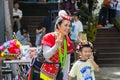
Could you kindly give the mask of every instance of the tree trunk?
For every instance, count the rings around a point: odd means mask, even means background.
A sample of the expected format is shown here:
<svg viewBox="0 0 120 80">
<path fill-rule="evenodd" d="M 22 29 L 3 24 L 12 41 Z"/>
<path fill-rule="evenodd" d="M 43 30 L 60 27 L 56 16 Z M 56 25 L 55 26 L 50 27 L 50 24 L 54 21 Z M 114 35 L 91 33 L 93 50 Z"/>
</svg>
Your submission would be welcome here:
<svg viewBox="0 0 120 80">
<path fill-rule="evenodd" d="M 5 26 L 6 26 L 6 34 L 5 35 L 6 35 L 6 40 L 11 40 L 12 39 L 12 32 L 14 31 L 12 30 L 12 24 L 11 24 L 11 20 L 12 18 L 10 17 L 10 10 L 9 7 L 11 2 L 13 2 L 11 0 L 10 1 L 9 0 L 4 0 L 4 12 L 5 12 Z M 11 2 L 10 1 L 11 1 Z M 11 6 L 12 7 L 12 6 Z M 12 13 L 12 12 L 11 12 Z"/>
</svg>

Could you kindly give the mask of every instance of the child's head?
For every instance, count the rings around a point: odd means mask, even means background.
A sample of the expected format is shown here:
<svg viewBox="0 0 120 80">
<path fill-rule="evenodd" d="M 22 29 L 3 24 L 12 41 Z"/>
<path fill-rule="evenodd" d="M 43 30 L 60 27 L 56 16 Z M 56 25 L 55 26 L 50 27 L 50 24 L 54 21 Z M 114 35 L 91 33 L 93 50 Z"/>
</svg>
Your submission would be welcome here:
<svg viewBox="0 0 120 80">
<path fill-rule="evenodd" d="M 93 54 L 92 51 L 93 46 L 91 46 L 93 45 L 89 42 L 86 43 L 82 44 L 84 43 L 80 43 L 77 45 L 76 52 L 79 53 L 80 57 L 83 59 L 87 59 Z"/>
<path fill-rule="evenodd" d="M 78 12 L 74 12 L 73 14 L 73 18 L 76 20 L 78 20 L 80 15 Z"/>
</svg>

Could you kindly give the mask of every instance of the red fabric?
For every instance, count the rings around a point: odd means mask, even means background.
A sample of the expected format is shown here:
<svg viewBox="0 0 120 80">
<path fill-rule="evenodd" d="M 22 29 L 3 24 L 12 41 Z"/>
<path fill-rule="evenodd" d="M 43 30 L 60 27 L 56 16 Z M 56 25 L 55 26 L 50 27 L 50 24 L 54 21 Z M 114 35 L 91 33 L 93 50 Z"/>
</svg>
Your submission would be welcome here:
<svg viewBox="0 0 120 80">
<path fill-rule="evenodd" d="M 57 49 L 56 54 L 52 55 L 50 58 L 51 61 L 55 63 L 59 63 L 60 62 L 59 53 Z M 63 49 L 62 51 L 62 55 L 64 53 Z"/>
<path fill-rule="evenodd" d="M 72 17 L 65 15 L 61 15 L 63 19 L 64 18 L 66 20 L 70 20 L 68 21 L 72 20 Z"/>
<path fill-rule="evenodd" d="M 54 32 L 50 33 L 49 33 L 44 36 L 42 40 L 42 44 L 43 44 L 47 45 L 51 47 L 55 45 L 55 40 L 56 36 Z M 72 42 L 68 36 L 66 36 L 67 41 L 66 39 L 67 43 L 67 50 L 68 52 L 72 52 L 73 50 Z"/>
<path fill-rule="evenodd" d="M 27 80 L 31 80 L 31 74 L 32 68 L 30 68 L 30 73 L 28 75 Z"/>
<path fill-rule="evenodd" d="M 58 66 L 57 66 L 54 64 L 44 63 L 41 68 L 41 70 L 44 70 L 44 73 L 48 73 L 50 77 L 51 76 L 56 76 L 58 72 L 58 68 L 59 70 Z"/>
<path fill-rule="evenodd" d="M 44 63 L 41 69 L 41 71 L 45 71 L 43 72 L 50 75 L 56 76 L 58 71 L 58 66 L 57 66 L 54 64 Z M 50 33 L 49 33 L 44 36 L 42 40 L 42 44 L 43 44 L 47 45 L 51 47 L 55 45 L 56 36 L 54 32 Z M 60 59 L 59 54 L 58 49 L 54 55 L 51 55 L 50 59 L 49 60 L 54 63 L 59 63 L 60 61 Z M 67 45 L 67 51 L 69 52 L 73 51 L 72 40 L 71 42 L 68 36 L 66 37 Z M 64 46 L 62 46 L 62 53 L 64 53 Z"/>
<path fill-rule="evenodd" d="M 44 37 L 43 35 L 42 44 L 43 44 L 47 45 L 51 47 L 55 44 L 55 34 L 53 33 L 50 33 L 46 34 Z"/>
</svg>

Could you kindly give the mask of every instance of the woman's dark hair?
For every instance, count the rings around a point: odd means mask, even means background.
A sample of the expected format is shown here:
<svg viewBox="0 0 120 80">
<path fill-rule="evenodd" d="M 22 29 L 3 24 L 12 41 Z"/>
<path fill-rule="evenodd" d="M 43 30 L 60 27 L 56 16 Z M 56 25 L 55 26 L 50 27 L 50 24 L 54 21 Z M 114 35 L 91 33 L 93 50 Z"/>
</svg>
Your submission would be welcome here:
<svg viewBox="0 0 120 80">
<path fill-rule="evenodd" d="M 61 25 L 61 23 L 65 20 L 61 17 L 59 17 L 58 19 L 57 17 L 56 25 L 55 23 L 56 29 L 58 29 L 58 24 Z"/>
<path fill-rule="evenodd" d="M 73 15 L 78 17 L 79 18 L 80 18 L 80 14 L 78 12 L 74 12 Z"/>
<path fill-rule="evenodd" d="M 23 30 L 26 30 L 26 33 L 28 33 L 28 28 L 26 27 L 21 27 L 20 30 L 22 36 L 24 34 Z"/>
<path fill-rule="evenodd" d="M 40 23 L 38 27 L 36 28 L 39 30 L 43 28 L 44 27 L 45 27 L 44 23 Z"/>
</svg>

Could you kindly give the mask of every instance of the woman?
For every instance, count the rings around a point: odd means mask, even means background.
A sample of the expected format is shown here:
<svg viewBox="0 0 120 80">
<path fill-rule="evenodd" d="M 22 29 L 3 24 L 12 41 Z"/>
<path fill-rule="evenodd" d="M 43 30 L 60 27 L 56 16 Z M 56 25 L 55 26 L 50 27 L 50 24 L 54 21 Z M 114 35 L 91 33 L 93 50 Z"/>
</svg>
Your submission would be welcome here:
<svg viewBox="0 0 120 80">
<path fill-rule="evenodd" d="M 45 34 L 46 32 L 46 28 L 44 27 L 40 28 L 39 26 L 36 30 L 36 39 L 35 43 L 36 47 L 40 46 L 42 38 Z"/>
<path fill-rule="evenodd" d="M 56 31 L 49 33 L 44 36 L 42 40 L 43 48 L 43 54 L 44 56 L 46 61 L 45 62 L 42 66 L 41 71 L 40 77 L 44 79 L 45 80 L 67 80 L 68 76 L 68 74 L 70 63 L 70 54 L 68 53 L 72 52 L 73 48 L 72 46 L 72 42 L 70 40 L 68 36 L 68 34 L 70 30 L 71 23 L 70 22 L 71 18 L 70 17 L 65 15 L 62 15 L 57 19 L 56 24 Z"/>
<path fill-rule="evenodd" d="M 18 30 L 16 34 L 17 38 L 20 42 L 22 45 L 28 45 L 32 46 L 32 44 L 30 42 L 30 38 L 27 27 L 21 27 L 20 30 Z"/>
<path fill-rule="evenodd" d="M 13 23 L 14 21 L 13 26 L 13 32 L 15 32 L 16 33 L 19 29 L 20 31 L 21 25 L 20 21 L 21 21 L 23 15 L 22 10 L 19 9 L 20 6 L 19 3 L 15 3 L 14 5 L 13 12 Z"/>
</svg>

